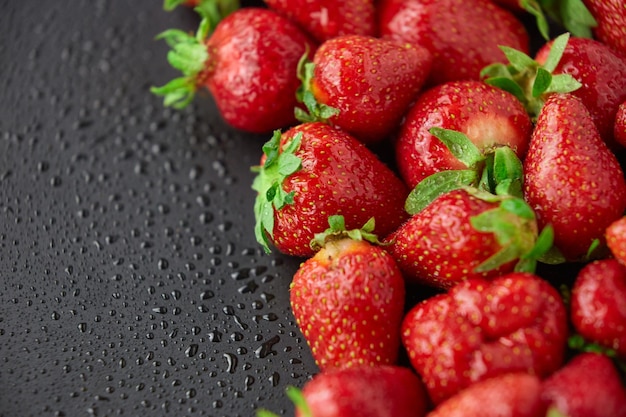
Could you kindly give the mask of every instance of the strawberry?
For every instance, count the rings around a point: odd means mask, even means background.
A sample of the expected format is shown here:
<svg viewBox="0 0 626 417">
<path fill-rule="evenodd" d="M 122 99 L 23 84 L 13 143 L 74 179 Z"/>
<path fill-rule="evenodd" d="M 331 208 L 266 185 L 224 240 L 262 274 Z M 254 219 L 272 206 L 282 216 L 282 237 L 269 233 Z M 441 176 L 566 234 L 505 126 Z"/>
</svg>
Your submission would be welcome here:
<svg viewBox="0 0 626 417">
<path fill-rule="evenodd" d="M 376 246 L 377 238 L 372 233 L 374 222 L 373 218 L 360 229 L 346 231 L 343 216 L 330 216 L 329 222 L 330 227 L 323 233 L 316 235 L 314 242 L 320 247 L 316 254 L 302 263 L 293 278 L 290 288 L 290 302 L 295 319 L 311 349 L 313 357 L 321 370 L 362 365 L 394 364 L 397 360 L 400 344 L 400 325 L 403 314 L 405 290 L 401 273 L 392 257 L 380 247 Z"/>
<path fill-rule="evenodd" d="M 626 207 L 626 182 L 618 160 L 601 138 L 591 116 L 580 99 L 572 94 L 553 94 L 548 98 L 539 115 L 524 163 L 524 197 L 536 213 L 540 228 L 550 223 L 554 229 L 554 244 L 566 261 L 580 260 L 588 257 L 595 244 L 602 241 L 605 229 L 612 222 L 622 216 Z"/>
<path fill-rule="evenodd" d="M 618 373 L 611 359 L 603 355 L 595 353 L 581 353 L 571 360 L 563 367 L 544 380 L 541 387 L 541 398 L 552 409 L 567 417 L 626 417 L 626 391 L 623 386 Z"/>
<path fill-rule="evenodd" d="M 313 0 L 295 2 L 287 0 L 264 0 L 265 4 L 272 9 L 280 12 L 301 26 L 320 43 L 339 36 L 355 34 L 369 36 L 377 36 L 377 27 L 375 19 L 376 13 L 374 0 L 346 0 L 342 1 L 330 0 Z"/>
<path fill-rule="evenodd" d="M 508 373 L 478 382 L 460 392 L 438 405 L 427 417 L 545 417 L 545 406 L 540 399 L 541 380 L 536 376 L 525 373 Z"/>
<path fill-rule="evenodd" d="M 612 223 L 608 226 L 605 232 L 605 238 L 608 247 L 613 256 L 620 262 L 626 266 L 626 216 L 623 216 Z"/>
<path fill-rule="evenodd" d="M 569 74 L 581 83 L 581 87 L 571 93 L 581 99 L 589 111 L 602 137 L 611 148 L 619 149 L 613 138 L 615 120 L 619 105 L 626 100 L 626 56 L 621 56 L 606 45 L 596 40 L 572 37 L 568 42 L 557 65 L 551 73 L 556 74 Z M 554 42 L 549 42 L 537 52 L 535 60 L 542 65 L 546 61 Z"/>
<path fill-rule="evenodd" d="M 305 385 L 301 391 L 293 387 L 288 388 L 287 393 L 296 405 L 295 417 L 424 417 L 426 410 L 427 400 L 423 385 L 417 376 L 407 368 L 396 366 L 386 366 L 382 365 L 377 367 L 364 366 L 330 370 L 317 374 Z M 256 417 L 275 417 L 275 415 L 264 410 L 259 410 Z"/>
<path fill-rule="evenodd" d="M 423 47 L 360 35 L 346 35 L 329 40 L 320 45 L 311 62 L 303 62 L 301 69 L 302 89 L 299 96 L 309 111 L 299 113 L 299 120 L 308 121 L 315 120 L 328 122 L 345 130 L 368 145 L 379 142 L 388 137 L 400 123 L 411 102 L 416 98 L 429 72 L 432 59 L 431 54 Z"/>
<path fill-rule="evenodd" d="M 626 100 L 623 103 L 619 105 L 616 115 L 614 127 L 614 138 L 621 146 L 626 147 Z"/>
<path fill-rule="evenodd" d="M 429 79 L 429 84 L 440 84 L 447 81 L 470 79 L 478 79 L 482 67 L 495 62 L 504 62 L 505 56 L 497 46 L 505 45 L 525 51 L 529 50 L 529 37 L 523 25 L 512 12 L 497 6 L 488 0 L 382 0 L 379 6 L 381 36 L 413 43 L 426 47 L 434 56 L 433 66 Z"/>
<path fill-rule="evenodd" d="M 477 382 L 510 372 L 526 372 L 543 378 L 559 368 L 563 360 L 567 336 L 567 313 L 559 294 L 548 282 L 531 273 L 511 273 L 497 278 L 490 282 L 479 278 L 469 279 L 458 284 L 447 292 L 427 299 L 414 306 L 406 315 L 402 324 L 402 341 L 408 353 L 411 364 L 422 378 L 432 401 L 437 404 Z"/>
<path fill-rule="evenodd" d="M 470 80 L 445 83 L 434 87 L 423 93 L 409 111 L 398 135 L 395 152 L 397 165 L 401 176 L 410 188 L 414 188 L 420 181 L 437 172 L 468 168 L 460 159 L 430 132 L 433 127 L 443 128 L 464 133 L 482 154 L 492 154 L 499 148 L 508 145 L 520 159 L 525 155 L 532 130 L 532 123 L 525 109 L 514 95 L 479 81 Z"/>
<path fill-rule="evenodd" d="M 253 168 L 258 172 L 252 187 L 258 194 L 255 204 L 256 227 L 255 234 L 260 244 L 268 251 L 270 241 L 281 252 L 289 255 L 307 257 L 316 253 L 309 245 L 315 234 L 326 230 L 328 217 L 335 214 L 343 215 L 348 229 L 359 228 L 372 217 L 376 218 L 376 234 L 382 238 L 397 228 L 408 216 L 404 209 L 404 204 L 408 191 L 401 179 L 370 150 L 363 144 L 347 133 L 320 122 L 312 122 L 296 126 L 283 133 L 278 132 L 265 144 L 261 166 Z"/>
<path fill-rule="evenodd" d="M 153 93 L 164 96 L 164 104 L 180 108 L 190 104 L 198 87 L 206 87 L 210 92 L 224 120 L 235 128 L 254 133 L 264 133 L 296 123 L 293 110 L 297 103 L 295 95 L 300 83 L 297 74 L 298 62 L 307 50 L 312 54 L 316 46 L 300 28 L 286 18 L 268 9 L 248 7 L 240 9 L 230 14 L 216 26 L 214 31 L 207 37 L 209 26 L 208 18 L 203 19 L 195 37 L 178 30 L 170 30 L 159 35 L 173 47 L 167 58 L 173 66 L 183 72 L 183 77 L 175 79 L 163 86 L 151 88 Z"/>
<path fill-rule="evenodd" d="M 614 259 L 605 259 L 591 262 L 583 267 L 578 273 L 571 292 L 571 320 L 578 333 L 587 341 L 612 349 L 618 355 L 626 358 L 626 267 Z"/>
<path fill-rule="evenodd" d="M 467 189 L 457 189 L 442 194 L 424 208 L 417 212 L 383 241 L 389 245 L 384 247 L 396 261 L 408 282 L 425 284 L 439 288 L 449 288 L 466 279 L 475 278 L 493 278 L 517 268 L 521 270 L 534 271 L 533 259 L 552 245 L 548 232 L 539 235 L 533 213 L 520 198 L 508 197 L 498 197 L 488 194 L 485 198 L 480 192 L 471 192 Z"/>
<path fill-rule="evenodd" d="M 589 10 L 595 19 L 597 24 L 592 30 L 595 38 L 626 57 L 626 7 L 623 0 L 582 0 Z"/>
</svg>

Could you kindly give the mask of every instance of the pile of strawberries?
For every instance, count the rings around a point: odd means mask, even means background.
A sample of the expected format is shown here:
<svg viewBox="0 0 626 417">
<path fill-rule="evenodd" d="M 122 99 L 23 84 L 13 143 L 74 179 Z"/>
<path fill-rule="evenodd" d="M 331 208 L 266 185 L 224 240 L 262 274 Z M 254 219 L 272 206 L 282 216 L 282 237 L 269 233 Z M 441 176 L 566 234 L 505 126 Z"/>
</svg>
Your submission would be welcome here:
<svg viewBox="0 0 626 417">
<path fill-rule="evenodd" d="M 626 395 L 623 366 L 626 356 L 626 182 L 621 162 L 626 150 L 626 4 L 620 0 L 306 0 L 265 0 L 263 6 L 240 7 L 227 0 L 166 0 L 167 9 L 182 3 L 194 7 L 204 17 L 195 35 L 172 29 L 160 35 L 173 47 L 167 59 L 183 76 L 151 91 L 164 97 L 166 106 L 184 107 L 201 87 L 209 90 L 224 120 L 241 131 L 269 134 L 254 170 L 256 237 L 262 247 L 303 259 L 290 287 L 291 309 L 321 371 L 301 389 L 288 389 L 298 416 L 432 417 L 443 416 L 581 417 L 626 416 Z M 575 274 L 555 281 L 542 273 L 549 265 L 575 265 Z M 529 26 L 546 39 L 531 57 Z"/>
</svg>

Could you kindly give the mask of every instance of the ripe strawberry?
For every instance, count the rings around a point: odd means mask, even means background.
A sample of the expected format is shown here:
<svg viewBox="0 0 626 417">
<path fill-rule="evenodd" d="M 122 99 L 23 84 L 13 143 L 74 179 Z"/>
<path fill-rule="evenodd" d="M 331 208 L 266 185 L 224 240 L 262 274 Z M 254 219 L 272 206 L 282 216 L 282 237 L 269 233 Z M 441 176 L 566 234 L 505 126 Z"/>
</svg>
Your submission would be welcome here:
<svg viewBox="0 0 626 417">
<path fill-rule="evenodd" d="M 528 203 L 536 213 L 540 228 L 550 223 L 554 229 L 554 244 L 566 260 L 579 260 L 585 258 L 596 240 L 602 241 L 606 226 L 623 215 L 626 205 L 626 184 L 622 170 L 615 156 L 602 140 L 588 111 L 580 99 L 570 94 L 550 95 L 540 112 L 524 163 L 525 177 L 524 194 Z"/>
<path fill-rule="evenodd" d="M 614 140 L 622 146 L 626 148 L 626 100 L 623 103 L 619 105 L 616 115 L 614 127 Z"/>
<path fill-rule="evenodd" d="M 330 228 L 315 237 L 315 242 L 321 249 L 311 258 L 302 263 L 293 278 L 290 288 L 290 302 L 295 319 L 311 349 L 313 357 L 321 370 L 364 365 L 394 364 L 398 356 L 400 344 L 400 325 L 403 314 L 405 290 L 401 273 L 391 256 L 376 244 L 377 238 L 371 233 L 374 225 L 373 219 L 361 229 L 346 231 L 343 216 L 331 216 L 329 220 Z"/>
<path fill-rule="evenodd" d="M 537 376 L 524 373 L 508 373 L 475 383 L 438 405 L 427 417 L 546 417 L 545 411 L 546 407 L 542 402 L 540 397 L 541 381 Z"/>
<path fill-rule="evenodd" d="M 449 129 L 463 133 L 475 144 L 479 151 L 485 154 L 492 154 L 500 147 L 509 146 L 520 159 L 524 157 L 532 130 L 532 123 L 524 107 L 514 95 L 480 81 L 471 80 L 445 83 L 434 87 L 423 93 L 409 111 L 398 135 L 396 146 L 396 161 L 401 176 L 410 188 L 414 188 L 420 181 L 437 172 L 468 168 L 446 146 L 431 133 L 431 128 L 435 127 Z"/>
<path fill-rule="evenodd" d="M 597 22 L 597 26 L 593 28 L 593 33 L 596 39 L 607 45 L 626 57 L 626 9 L 623 0 L 582 0 Z"/>
<path fill-rule="evenodd" d="M 571 320 L 578 333 L 588 341 L 607 347 L 615 351 L 619 355 L 626 358 L 626 267 L 614 259 L 605 259 L 592 262 L 584 266 L 577 275 L 571 293 Z"/>
<path fill-rule="evenodd" d="M 545 235 L 539 236 L 534 215 L 520 198 L 489 196 L 485 199 L 478 193 L 471 193 L 466 189 L 458 189 L 443 194 L 414 215 L 384 240 L 389 245 L 384 247 L 397 262 L 407 281 L 442 288 L 449 288 L 466 279 L 477 278 L 493 278 L 517 268 L 521 270 L 534 271 L 533 259 L 552 245 L 550 239 L 544 240 Z"/>
<path fill-rule="evenodd" d="M 581 87 L 571 93 L 580 98 L 589 111 L 602 137 L 611 148 L 619 149 L 613 137 L 616 116 L 619 105 L 626 100 L 626 56 L 621 56 L 606 45 L 596 40 L 572 37 L 567 43 L 560 60 L 552 72 L 554 74 L 569 74 L 581 83 Z M 542 65 L 546 60 L 552 46 L 554 42 L 549 42 L 537 52 L 535 60 Z"/>
<path fill-rule="evenodd" d="M 295 417 L 424 417 L 426 410 L 427 400 L 423 385 L 417 376 L 407 368 L 396 366 L 380 366 L 373 367 L 365 366 L 330 370 L 317 374 L 303 387 L 302 391 L 292 387 L 288 388 L 287 393 L 296 405 Z M 262 410 L 257 413 L 257 417 L 276 417 L 273 413 Z"/>
<path fill-rule="evenodd" d="M 429 84 L 440 84 L 447 81 L 470 79 L 478 79 L 482 68 L 495 62 L 504 62 L 505 56 L 497 46 L 505 45 L 524 51 L 529 50 L 529 37 L 523 25 L 512 12 L 497 6 L 488 0 L 384 0 L 379 4 L 380 24 L 380 32 L 382 36 L 413 43 L 426 47 L 434 56 L 433 66 L 429 79 Z"/>
<path fill-rule="evenodd" d="M 447 292 L 425 300 L 413 307 L 404 318 L 402 325 L 402 341 L 408 353 L 411 364 L 422 378 L 432 401 L 437 404 L 477 382 L 510 372 L 526 372 L 542 378 L 559 368 L 563 360 L 567 336 L 567 313 L 559 294 L 548 282 L 535 275 L 527 273 L 512 273 L 497 278 L 491 282 L 481 279 L 469 279 L 458 284 Z"/>
<path fill-rule="evenodd" d="M 626 265 L 626 216 L 623 216 L 612 223 L 608 226 L 605 232 L 605 237 L 609 250 L 616 259 L 624 265 Z"/>
<path fill-rule="evenodd" d="M 581 353 L 575 357 L 563 367 L 544 380 L 541 387 L 541 396 L 543 401 L 548 404 L 551 409 L 558 411 L 561 415 L 569 417 L 626 417 L 626 391 L 623 386 L 618 373 L 611 359 L 603 355 L 595 353 Z"/>
<path fill-rule="evenodd" d="M 235 128 L 250 132 L 261 133 L 295 124 L 293 110 L 297 103 L 295 95 L 300 83 L 297 74 L 298 62 L 308 49 L 312 54 L 316 46 L 300 28 L 286 18 L 268 9 L 248 7 L 237 10 L 221 21 L 208 38 L 208 19 L 204 18 L 195 37 L 178 30 L 169 30 L 160 35 L 173 48 L 168 55 L 168 59 L 173 66 L 183 72 L 183 77 L 174 79 L 162 87 L 152 88 L 153 93 L 163 96 L 165 105 L 181 108 L 190 103 L 198 87 L 206 87 L 211 93 L 224 120 Z"/>
<path fill-rule="evenodd" d="M 342 1 L 330 0 L 313 0 L 295 2 L 287 0 L 263 0 L 269 7 L 283 14 L 300 25 L 320 43 L 339 36 L 355 34 L 369 36 L 377 36 L 377 27 L 375 18 L 376 12 L 373 0 L 346 0 Z"/>
<path fill-rule="evenodd" d="M 349 134 L 321 122 L 312 122 L 296 126 L 281 134 L 276 132 L 271 140 L 264 145 L 264 156 L 253 185 L 258 194 L 255 204 L 256 227 L 254 234 L 267 252 L 271 241 L 280 252 L 291 255 L 305 257 L 315 254 L 309 245 L 315 234 L 326 230 L 328 217 L 335 214 L 343 215 L 348 229 L 359 228 L 372 217 L 376 218 L 376 234 L 382 238 L 397 228 L 408 216 L 404 209 L 404 204 L 408 191 L 400 178 L 371 151 Z"/>
<path fill-rule="evenodd" d="M 396 129 L 409 106 L 419 92 L 429 72 L 432 59 L 431 54 L 422 47 L 393 41 L 358 35 L 348 35 L 331 39 L 320 45 L 311 62 L 303 64 L 301 72 L 302 83 L 301 100 L 307 106 L 308 114 L 303 112 L 298 116 L 300 120 L 308 121 L 313 120 L 326 121 L 345 130 L 367 144 L 379 142 L 386 138 Z"/>
</svg>

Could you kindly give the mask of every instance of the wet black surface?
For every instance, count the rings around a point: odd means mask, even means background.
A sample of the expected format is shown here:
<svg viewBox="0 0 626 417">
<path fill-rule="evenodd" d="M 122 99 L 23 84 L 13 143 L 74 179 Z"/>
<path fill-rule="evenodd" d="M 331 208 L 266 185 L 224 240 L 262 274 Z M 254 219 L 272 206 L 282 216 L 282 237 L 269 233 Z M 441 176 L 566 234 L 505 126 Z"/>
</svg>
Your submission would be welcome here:
<svg viewBox="0 0 626 417">
<path fill-rule="evenodd" d="M 202 97 L 184 112 L 164 109 L 160 99 L 147 92 L 151 85 L 161 85 L 176 74 L 165 60 L 167 46 L 153 36 L 170 27 L 194 30 L 198 21 L 190 9 L 164 13 L 158 0 L 45 2 L 30 0 L 4 2 L 0 19 L 0 291 L 0 416 L 81 416 L 156 415 L 251 416 L 258 406 L 289 414 L 293 408 L 282 392 L 287 385 L 301 385 L 316 369 L 289 310 L 287 286 L 300 260 L 262 253 L 254 239 L 250 166 L 257 163 L 265 136 L 246 135 L 229 128 L 219 118 L 210 97 Z"/>
</svg>

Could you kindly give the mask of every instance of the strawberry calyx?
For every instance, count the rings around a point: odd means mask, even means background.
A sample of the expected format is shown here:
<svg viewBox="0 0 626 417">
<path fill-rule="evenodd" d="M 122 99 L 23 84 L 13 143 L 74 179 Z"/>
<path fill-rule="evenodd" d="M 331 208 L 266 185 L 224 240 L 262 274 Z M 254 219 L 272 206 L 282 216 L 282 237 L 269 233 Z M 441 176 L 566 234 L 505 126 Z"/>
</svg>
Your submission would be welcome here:
<svg viewBox="0 0 626 417">
<path fill-rule="evenodd" d="M 171 48 L 167 55 L 168 62 L 176 69 L 182 72 L 182 76 L 174 79 L 159 87 L 152 87 L 150 90 L 153 94 L 164 97 L 164 105 L 180 109 L 185 107 L 192 101 L 197 89 L 199 74 L 205 69 L 209 54 L 204 42 L 209 33 L 211 20 L 204 16 L 195 35 L 176 29 L 169 29 L 159 34 L 156 38 L 165 40 Z"/>
<path fill-rule="evenodd" d="M 582 0 L 522 0 L 520 3 L 523 9 L 535 17 L 538 30 L 545 40 L 550 40 L 549 28 L 548 18 L 562 27 L 567 31 L 578 37 L 592 38 L 592 29 L 597 26 L 597 22 Z"/>
<path fill-rule="evenodd" d="M 537 262 L 550 250 L 553 245 L 554 234 L 553 229 L 549 224 L 538 233 L 535 213 L 532 209 L 522 198 L 509 195 L 496 195 L 480 190 L 471 192 L 475 197 L 494 202 L 499 202 L 498 206 L 475 216 L 470 219 L 470 223 L 475 230 L 485 233 L 493 233 L 501 249 L 475 268 L 475 272 L 486 272 L 513 261 L 518 260 L 514 268 L 515 272 L 524 272 L 535 273 Z"/>
<path fill-rule="evenodd" d="M 348 238 L 357 241 L 367 241 L 374 244 L 383 245 L 383 244 L 373 232 L 375 228 L 375 219 L 372 217 L 359 229 L 346 230 L 344 216 L 340 215 L 333 215 L 328 218 L 329 227 L 323 232 L 315 234 L 310 244 L 311 247 L 315 252 L 325 246 L 328 242 Z"/>
<path fill-rule="evenodd" d="M 263 145 L 262 149 L 266 159 L 262 165 L 252 167 L 251 170 L 257 174 L 253 181 L 252 188 L 258 193 L 254 205 L 254 210 L 256 222 L 255 227 L 255 238 L 262 246 L 266 253 L 270 253 L 268 236 L 273 236 L 274 222 L 274 211 L 281 209 L 285 206 L 294 202 L 294 191 L 286 192 L 283 187 L 283 182 L 291 175 L 299 171 L 302 167 L 302 161 L 295 153 L 301 145 L 302 133 L 297 134 L 280 149 L 281 137 L 281 132 L 277 129 L 270 140 Z"/>
<path fill-rule="evenodd" d="M 497 146 L 481 150 L 462 132 L 437 127 L 433 127 L 429 131 L 443 143 L 457 159 L 465 165 L 468 169 L 454 170 L 444 170 L 431 175 L 420 181 L 414 189 L 409 193 L 405 205 L 405 210 L 412 215 L 420 211 L 441 194 L 457 189 L 467 187 L 472 187 L 499 195 L 522 196 L 523 165 L 521 161 L 509 146 Z"/>
<path fill-rule="evenodd" d="M 302 122 L 313 122 L 317 121 L 327 123 L 330 118 L 339 114 L 339 110 L 335 108 L 322 103 L 318 102 L 312 90 L 312 83 L 315 65 L 308 57 L 309 52 L 308 49 L 299 61 L 297 69 L 298 77 L 301 83 L 296 93 L 296 97 L 297 101 L 305 106 L 306 110 L 299 107 L 295 108 L 294 112 L 296 119 Z"/>
<path fill-rule="evenodd" d="M 617 351 L 609 347 L 601 345 L 597 343 L 586 340 L 582 335 L 575 333 L 568 338 L 568 347 L 573 350 L 579 352 L 588 352 L 600 354 L 608 357 L 612 360 L 622 373 L 626 373 L 626 360 L 618 355 Z"/>
<path fill-rule="evenodd" d="M 576 90 L 583 85 L 570 74 L 552 74 L 559 62 L 567 45 L 570 35 L 569 33 L 565 33 L 554 39 L 545 63 L 541 64 L 523 52 L 506 46 L 500 46 L 509 62 L 508 64 L 500 63 L 492 64 L 482 69 L 480 76 L 486 83 L 507 91 L 517 97 L 524 106 L 533 121 L 535 121 L 548 96 L 553 93 L 568 93 Z"/>
</svg>

